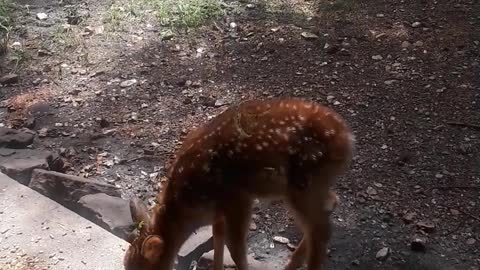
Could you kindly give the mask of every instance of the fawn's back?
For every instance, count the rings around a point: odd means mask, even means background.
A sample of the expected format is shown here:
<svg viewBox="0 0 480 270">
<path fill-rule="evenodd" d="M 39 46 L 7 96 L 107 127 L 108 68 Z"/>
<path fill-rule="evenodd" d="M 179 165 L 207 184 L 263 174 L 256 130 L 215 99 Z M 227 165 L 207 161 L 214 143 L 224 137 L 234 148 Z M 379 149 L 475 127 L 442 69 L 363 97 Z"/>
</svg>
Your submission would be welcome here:
<svg viewBox="0 0 480 270">
<path fill-rule="evenodd" d="M 325 190 L 332 185 L 333 176 L 349 165 L 352 155 L 353 137 L 342 118 L 332 110 L 312 102 L 293 99 L 275 99 L 266 101 L 249 101 L 228 109 L 205 125 L 191 132 L 185 139 L 169 171 L 169 178 L 174 179 L 169 185 L 175 195 L 193 203 L 199 200 L 217 201 L 231 192 L 243 191 L 260 196 L 280 196 L 293 187 L 301 190 L 313 185 L 319 184 Z"/>
</svg>

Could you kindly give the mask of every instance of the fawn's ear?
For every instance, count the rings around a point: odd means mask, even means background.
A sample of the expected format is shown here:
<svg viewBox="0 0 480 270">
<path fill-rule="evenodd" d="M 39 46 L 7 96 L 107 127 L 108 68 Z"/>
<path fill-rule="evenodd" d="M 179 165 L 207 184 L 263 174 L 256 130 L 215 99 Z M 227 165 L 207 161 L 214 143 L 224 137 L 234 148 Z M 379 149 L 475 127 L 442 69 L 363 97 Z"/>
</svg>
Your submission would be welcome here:
<svg viewBox="0 0 480 270">
<path fill-rule="evenodd" d="M 136 198 L 134 198 L 130 200 L 130 206 L 131 216 L 135 224 L 136 223 L 140 223 L 142 224 L 140 228 L 141 232 L 144 229 L 149 229 L 150 219 L 146 205 L 140 200 Z"/>
<path fill-rule="evenodd" d="M 164 249 L 164 241 L 157 235 L 151 235 L 144 240 L 141 251 L 142 256 L 151 264 L 156 264 L 160 258 L 160 257 L 163 253 Z"/>
</svg>

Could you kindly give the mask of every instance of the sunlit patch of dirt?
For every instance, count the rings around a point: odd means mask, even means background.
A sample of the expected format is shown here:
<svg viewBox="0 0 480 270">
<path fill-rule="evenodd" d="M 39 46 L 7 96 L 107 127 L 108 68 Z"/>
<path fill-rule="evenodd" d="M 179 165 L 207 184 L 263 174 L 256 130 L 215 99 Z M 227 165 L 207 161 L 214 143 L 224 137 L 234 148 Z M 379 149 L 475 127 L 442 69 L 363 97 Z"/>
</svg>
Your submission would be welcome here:
<svg viewBox="0 0 480 270">
<path fill-rule="evenodd" d="M 35 88 L 31 90 L 31 91 L 10 97 L 10 98 L 4 101 L 2 105 L 6 107 L 10 112 L 6 118 L 7 125 L 16 128 L 25 126 L 26 122 L 30 115 L 32 106 L 41 103 L 49 102 L 52 98 L 52 91 L 48 88 Z"/>
</svg>

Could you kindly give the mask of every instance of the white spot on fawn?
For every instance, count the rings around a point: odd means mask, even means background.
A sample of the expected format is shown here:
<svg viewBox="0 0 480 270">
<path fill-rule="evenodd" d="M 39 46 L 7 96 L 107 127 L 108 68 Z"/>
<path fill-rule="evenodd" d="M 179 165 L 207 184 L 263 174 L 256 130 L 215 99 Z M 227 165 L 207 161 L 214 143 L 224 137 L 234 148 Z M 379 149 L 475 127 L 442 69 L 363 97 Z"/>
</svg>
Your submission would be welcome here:
<svg viewBox="0 0 480 270">
<path fill-rule="evenodd" d="M 262 142 L 263 147 L 267 147 L 270 145 L 266 142 Z"/>
<path fill-rule="evenodd" d="M 307 109 L 308 109 L 312 108 L 312 104 L 310 103 L 306 103 L 305 105 L 304 103 L 304 108 Z"/>
<path fill-rule="evenodd" d="M 181 173 L 182 173 L 184 169 L 183 166 L 181 166 L 178 168 L 178 172 Z"/>
<path fill-rule="evenodd" d="M 256 150 L 261 151 L 263 149 L 261 145 L 256 145 Z"/>
<path fill-rule="evenodd" d="M 336 133 L 334 129 L 330 129 L 326 131 L 325 132 L 325 136 L 328 137 L 335 135 L 335 133 Z"/>
</svg>

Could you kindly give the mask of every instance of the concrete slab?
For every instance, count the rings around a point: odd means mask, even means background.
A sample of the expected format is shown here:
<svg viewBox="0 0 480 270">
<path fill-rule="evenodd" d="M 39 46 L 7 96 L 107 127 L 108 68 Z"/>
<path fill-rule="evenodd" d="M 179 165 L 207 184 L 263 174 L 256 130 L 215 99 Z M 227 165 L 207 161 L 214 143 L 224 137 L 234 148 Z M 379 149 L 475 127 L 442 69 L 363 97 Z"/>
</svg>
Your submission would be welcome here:
<svg viewBox="0 0 480 270">
<path fill-rule="evenodd" d="M 126 242 L 62 206 L 10 178 L 4 174 L 0 173 L 0 269 L 5 270 L 14 269 L 19 270 L 44 269 L 63 270 L 67 269 L 84 270 L 120 270 L 124 268 L 122 262 L 125 251 L 128 246 Z"/>
</svg>

